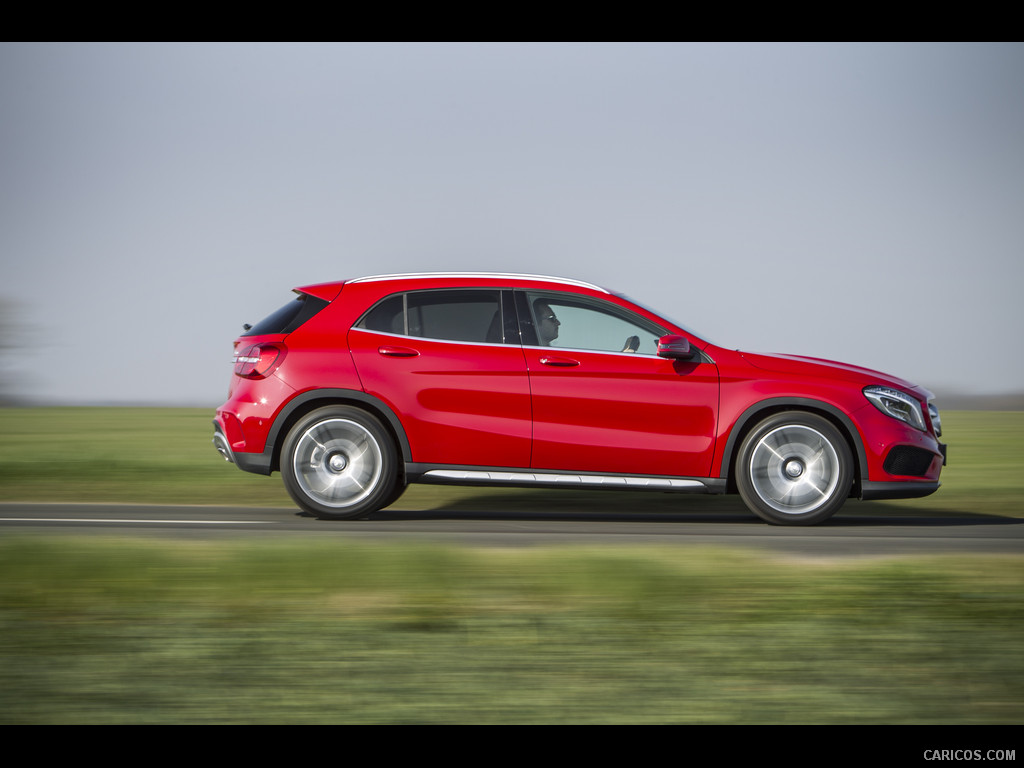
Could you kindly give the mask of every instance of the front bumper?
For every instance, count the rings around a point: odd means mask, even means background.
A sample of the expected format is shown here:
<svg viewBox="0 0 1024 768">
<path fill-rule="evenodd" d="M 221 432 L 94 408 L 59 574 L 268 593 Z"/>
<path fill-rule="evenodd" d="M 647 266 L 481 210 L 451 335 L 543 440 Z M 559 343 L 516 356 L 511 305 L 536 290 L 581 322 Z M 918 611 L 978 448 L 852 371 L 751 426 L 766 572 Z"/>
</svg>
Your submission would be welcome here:
<svg viewBox="0 0 1024 768">
<path fill-rule="evenodd" d="M 886 482 L 864 481 L 861 488 L 860 499 L 866 500 L 904 499 L 925 497 L 932 494 L 938 490 L 941 484 L 937 482 L 922 482 L 904 481 Z"/>
</svg>

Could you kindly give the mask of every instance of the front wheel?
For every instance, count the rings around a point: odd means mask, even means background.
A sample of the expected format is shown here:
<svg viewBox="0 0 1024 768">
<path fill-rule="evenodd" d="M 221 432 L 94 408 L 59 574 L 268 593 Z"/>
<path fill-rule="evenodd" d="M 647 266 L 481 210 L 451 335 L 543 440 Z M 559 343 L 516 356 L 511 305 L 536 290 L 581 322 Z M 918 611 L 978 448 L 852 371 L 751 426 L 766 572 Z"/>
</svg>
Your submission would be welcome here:
<svg viewBox="0 0 1024 768">
<path fill-rule="evenodd" d="M 282 451 L 281 472 L 287 492 L 300 507 L 323 519 L 348 519 L 361 517 L 380 508 L 393 501 L 398 471 L 397 452 L 390 436 L 377 419 L 362 410 L 346 406 L 332 406 L 313 411 L 302 419 L 290 430 Z"/>
<path fill-rule="evenodd" d="M 849 445 L 837 429 L 827 419 L 808 413 L 788 412 L 774 415 L 761 422 L 744 439 L 739 453 L 737 483 L 739 493 L 750 510 L 770 523 L 784 525 L 812 525 L 831 517 L 845 502 L 851 490 L 853 475 L 853 459 Z"/>
</svg>

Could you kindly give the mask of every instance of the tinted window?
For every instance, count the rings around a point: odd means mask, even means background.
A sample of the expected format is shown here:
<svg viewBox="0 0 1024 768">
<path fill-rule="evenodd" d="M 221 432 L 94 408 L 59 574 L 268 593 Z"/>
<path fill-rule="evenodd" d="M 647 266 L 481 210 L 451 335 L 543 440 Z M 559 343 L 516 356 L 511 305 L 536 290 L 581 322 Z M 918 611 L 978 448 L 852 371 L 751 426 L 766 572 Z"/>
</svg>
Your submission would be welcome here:
<svg viewBox="0 0 1024 768">
<path fill-rule="evenodd" d="M 357 323 L 357 327 L 373 331 L 407 335 L 405 320 L 405 294 L 397 294 L 378 303 Z"/>
<path fill-rule="evenodd" d="M 477 342 L 495 341 L 501 343 L 501 320 L 499 296 L 497 291 L 454 291 L 445 291 L 414 293 L 408 295 L 407 315 L 409 335 L 429 338 Z"/>
<path fill-rule="evenodd" d="M 252 336 L 276 334 L 287 334 L 294 331 L 328 305 L 328 301 L 302 294 L 295 299 L 268 316 L 246 331 L 242 336 Z"/>
<path fill-rule="evenodd" d="M 504 339 L 500 298 L 500 292 L 496 290 L 453 290 L 423 291 L 393 295 L 378 303 L 357 323 L 357 327 L 374 331 L 427 338 L 456 341 L 502 343 Z"/>
</svg>

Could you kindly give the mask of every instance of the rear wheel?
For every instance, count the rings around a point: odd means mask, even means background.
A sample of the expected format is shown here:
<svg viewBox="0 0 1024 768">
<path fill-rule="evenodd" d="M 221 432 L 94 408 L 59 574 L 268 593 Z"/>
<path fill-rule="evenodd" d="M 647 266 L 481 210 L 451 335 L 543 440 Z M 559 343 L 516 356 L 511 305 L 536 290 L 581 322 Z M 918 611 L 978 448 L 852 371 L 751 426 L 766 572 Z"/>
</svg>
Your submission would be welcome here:
<svg viewBox="0 0 1024 768">
<path fill-rule="evenodd" d="M 770 523 L 785 525 L 812 525 L 829 518 L 844 504 L 851 490 L 853 475 L 853 460 L 851 450 L 841 433 L 826 419 L 810 413 L 787 412 L 771 416 L 760 423 L 745 437 L 739 453 L 737 483 L 739 493 L 750 510 Z"/>
<path fill-rule="evenodd" d="M 289 433 L 282 451 L 281 470 L 286 490 L 299 506 L 317 516 L 326 519 L 359 518 L 394 501 L 398 471 L 397 452 L 390 436 L 377 419 L 360 409 L 346 406 L 330 406 L 313 411 L 298 422 Z"/>
</svg>

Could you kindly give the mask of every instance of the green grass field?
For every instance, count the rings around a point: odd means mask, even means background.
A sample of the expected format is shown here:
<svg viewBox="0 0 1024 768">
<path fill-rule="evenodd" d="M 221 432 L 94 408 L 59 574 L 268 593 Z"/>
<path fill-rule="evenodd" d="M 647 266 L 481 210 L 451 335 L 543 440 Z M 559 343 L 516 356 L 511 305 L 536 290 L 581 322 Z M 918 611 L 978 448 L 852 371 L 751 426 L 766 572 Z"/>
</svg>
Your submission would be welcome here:
<svg viewBox="0 0 1024 768">
<path fill-rule="evenodd" d="M 177 504 L 227 504 L 293 507 L 278 476 L 265 477 L 242 472 L 222 460 L 212 447 L 212 410 L 175 408 L 29 408 L 0 410 L 0 486 L 5 501 L 102 501 Z M 887 511 L 903 514 L 925 513 L 1024 516 L 1024 412 L 961 412 L 943 413 L 944 439 L 950 444 L 949 466 L 944 469 L 942 489 L 928 498 L 876 505 L 850 501 L 840 514 Z M 743 510 L 736 498 L 658 494 L 577 493 L 568 491 L 556 494 L 544 492 L 545 504 L 601 509 L 685 510 Z M 512 507 L 533 506 L 537 497 L 533 491 L 443 488 L 414 485 L 395 507 L 402 509 L 439 509 L 484 504 Z"/>
<path fill-rule="evenodd" d="M 637 546 L 546 546 L 518 549 L 361 542 L 334 536 L 165 541 L 98 537 L 43 537 L 0 530 L 0 724 L 81 723 L 653 723 L 1020 724 L 1024 711 L 1024 557 L 962 556 L 802 561 L 688 544 Z M 211 413 L 192 409 L 61 408 L 0 410 L 0 489 L 5 500 L 290 505 L 278 479 L 248 475 L 223 462 L 211 447 Z M 849 511 L 1021 517 L 1024 413 L 944 413 L 950 460 L 941 490 L 931 498 L 883 505 L 848 503 Z M 577 508 L 675 510 L 740 509 L 733 500 L 667 495 L 565 494 L 559 504 Z M 514 507 L 531 505 L 529 492 L 413 488 L 400 502 L 407 509 Z"/>
</svg>

